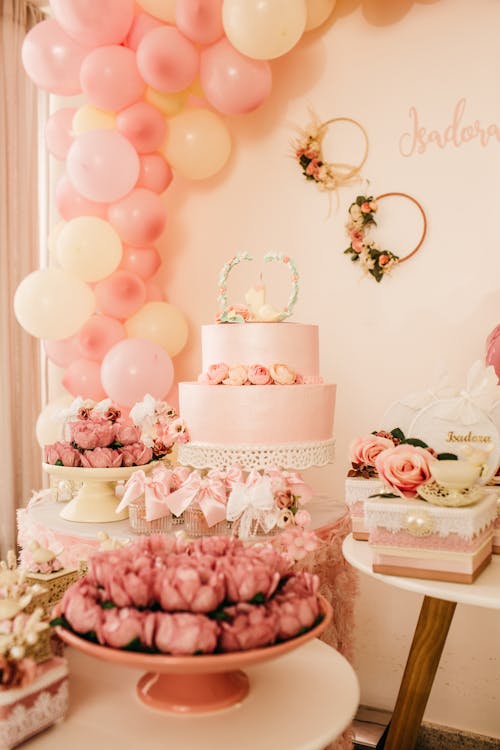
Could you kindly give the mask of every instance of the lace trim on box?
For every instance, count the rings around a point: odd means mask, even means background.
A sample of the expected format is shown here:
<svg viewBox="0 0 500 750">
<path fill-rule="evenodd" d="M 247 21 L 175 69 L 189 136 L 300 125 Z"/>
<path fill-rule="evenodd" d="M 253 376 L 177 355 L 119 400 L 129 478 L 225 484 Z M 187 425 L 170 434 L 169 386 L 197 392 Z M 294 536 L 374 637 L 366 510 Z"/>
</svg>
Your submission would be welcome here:
<svg viewBox="0 0 500 750">
<path fill-rule="evenodd" d="M 208 468 L 216 468 L 222 470 L 237 463 L 243 470 L 262 469 L 273 466 L 289 469 L 304 470 L 313 466 L 322 467 L 334 461 L 335 443 L 332 439 L 326 441 L 297 444 L 273 445 L 239 445 L 233 446 L 191 442 L 179 446 L 178 456 L 180 463 L 199 469 Z"/>
<path fill-rule="evenodd" d="M 425 502 L 417 503 L 403 500 L 399 502 L 373 501 L 365 505 L 365 525 L 370 529 L 382 527 L 392 532 L 396 532 L 407 529 L 408 515 L 428 517 L 432 525 L 432 532 L 440 536 L 446 536 L 454 534 L 466 539 L 470 539 L 491 525 L 496 516 L 496 505 L 492 502 L 490 497 L 473 506 L 466 508 L 455 508 L 435 506 Z"/>
<path fill-rule="evenodd" d="M 66 678 L 55 693 L 43 690 L 38 696 L 34 704 L 29 709 L 21 703 L 17 704 L 6 718 L 0 721 L 0 748 L 10 748 L 48 727 L 64 717 L 68 707 L 68 682 Z"/>
<path fill-rule="evenodd" d="M 382 492 L 384 489 L 384 483 L 379 479 L 347 478 L 345 482 L 345 503 L 351 508 L 355 503 L 367 500 L 371 495 Z"/>
</svg>

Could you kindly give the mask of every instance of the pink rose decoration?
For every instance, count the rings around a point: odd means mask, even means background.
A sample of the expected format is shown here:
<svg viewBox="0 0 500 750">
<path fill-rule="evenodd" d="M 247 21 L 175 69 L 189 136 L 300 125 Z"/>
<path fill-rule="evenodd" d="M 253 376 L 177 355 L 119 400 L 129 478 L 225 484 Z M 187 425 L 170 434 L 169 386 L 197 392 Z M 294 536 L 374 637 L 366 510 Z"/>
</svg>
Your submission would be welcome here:
<svg viewBox="0 0 500 750">
<path fill-rule="evenodd" d="M 280 509 L 287 509 L 292 507 L 294 503 L 294 498 L 290 491 L 279 491 L 275 493 L 274 498 L 276 506 Z"/>
<path fill-rule="evenodd" d="M 217 569 L 224 574 L 227 590 L 227 599 L 232 602 L 250 602 L 257 594 L 266 599 L 270 598 L 276 590 L 280 580 L 280 574 L 257 559 L 252 559 L 251 555 L 242 554 L 233 559 L 225 557 L 217 561 Z"/>
<path fill-rule="evenodd" d="M 103 610 L 96 602 L 97 590 L 83 578 L 68 588 L 63 597 L 60 604 L 60 609 L 72 627 L 75 631 L 84 634 L 91 631 L 98 632 L 100 628 Z"/>
<path fill-rule="evenodd" d="M 153 449 L 140 442 L 135 443 L 129 444 L 117 449 L 122 458 L 122 465 L 127 467 L 132 466 L 139 466 L 147 464 L 153 459 Z"/>
<path fill-rule="evenodd" d="M 305 528 L 311 524 L 311 514 L 306 510 L 301 509 L 297 511 L 294 517 L 295 524 L 300 527 Z"/>
<path fill-rule="evenodd" d="M 103 643 L 113 648 L 123 648 L 129 645 L 133 640 L 137 639 L 142 642 L 143 634 L 143 622 L 146 613 L 140 612 L 133 609 L 124 608 L 122 609 L 112 609 L 104 610 L 103 618 L 100 634 Z M 149 613 L 149 617 L 152 617 L 154 622 L 154 614 Z"/>
<path fill-rule="evenodd" d="M 278 638 L 284 640 L 292 638 L 313 626 L 320 614 L 320 607 L 317 595 L 319 583 L 317 577 L 307 572 L 298 574 L 284 585 L 281 590 L 267 606 L 269 610 L 277 615 L 279 624 L 278 631 Z"/>
<path fill-rule="evenodd" d="M 393 447 L 393 442 L 389 439 L 371 434 L 359 437 L 352 442 L 349 449 L 350 459 L 352 463 L 373 467 L 377 457 L 381 452 Z"/>
<path fill-rule="evenodd" d="M 381 479 L 393 488 L 406 495 L 415 496 L 417 488 L 431 478 L 430 463 L 436 460 L 426 449 L 405 444 L 401 444 L 382 451 L 375 460 L 375 467 Z"/>
<path fill-rule="evenodd" d="M 290 385 L 296 383 L 296 374 L 294 370 L 285 364 L 279 363 L 275 363 L 270 368 L 270 374 L 274 382 L 279 385 Z"/>
<path fill-rule="evenodd" d="M 157 576 L 156 585 L 156 596 L 163 609 L 167 611 L 174 611 L 209 612 L 215 610 L 221 604 L 225 597 L 226 591 L 223 575 L 203 567 L 197 563 L 168 568 L 163 571 L 161 576 Z"/>
<path fill-rule="evenodd" d="M 364 213 L 369 213 L 373 210 L 371 206 L 370 202 L 365 201 L 365 202 L 361 204 L 361 211 Z"/>
<path fill-rule="evenodd" d="M 217 363 L 210 366 L 205 374 L 207 379 L 203 382 L 213 385 L 221 384 L 224 380 L 229 374 L 229 368 L 227 364 L 223 363 Z"/>
<path fill-rule="evenodd" d="M 224 612 L 229 617 L 229 621 L 222 621 L 220 625 L 221 630 L 220 643 L 221 650 L 225 652 L 241 651 L 268 646 L 275 642 L 279 626 L 279 620 L 276 613 L 263 606 L 240 603 L 233 606 L 225 608 Z"/>
<path fill-rule="evenodd" d="M 264 366 L 256 364 L 248 366 L 248 371 L 247 376 L 250 383 L 254 385 L 267 385 L 271 383 L 272 379 L 269 370 Z"/>
<path fill-rule="evenodd" d="M 172 614 L 168 613 L 156 613 L 156 627 L 155 644 L 160 652 L 176 655 L 185 655 L 201 653 L 211 653 L 216 649 L 219 630 L 218 623 L 204 616 L 185 612 Z"/>
<path fill-rule="evenodd" d="M 239 386 L 243 385 L 247 382 L 248 376 L 247 370 L 246 366 L 242 365 L 236 365 L 229 368 L 228 377 L 223 380 L 224 385 L 230 385 Z"/>
<path fill-rule="evenodd" d="M 96 418 L 91 418 L 80 421 L 70 422 L 69 425 L 71 441 L 79 448 L 86 450 L 90 450 L 99 447 L 105 447 L 111 444 L 114 438 L 114 433 L 113 424 L 107 420 L 98 417 Z"/>
<path fill-rule="evenodd" d="M 116 468 L 122 466 L 122 457 L 119 452 L 110 448 L 99 448 L 99 447 L 92 450 L 85 450 L 81 455 L 81 466 L 87 468 Z"/>
<path fill-rule="evenodd" d="M 81 460 L 79 451 L 74 448 L 67 442 L 57 442 L 44 448 L 44 454 L 45 462 L 54 465 L 59 461 L 65 466 L 72 467 L 77 467 L 81 465 Z"/>
<path fill-rule="evenodd" d="M 140 428 L 131 423 L 119 421 L 114 422 L 114 440 L 124 446 L 138 443 L 141 438 L 141 432 Z"/>
</svg>

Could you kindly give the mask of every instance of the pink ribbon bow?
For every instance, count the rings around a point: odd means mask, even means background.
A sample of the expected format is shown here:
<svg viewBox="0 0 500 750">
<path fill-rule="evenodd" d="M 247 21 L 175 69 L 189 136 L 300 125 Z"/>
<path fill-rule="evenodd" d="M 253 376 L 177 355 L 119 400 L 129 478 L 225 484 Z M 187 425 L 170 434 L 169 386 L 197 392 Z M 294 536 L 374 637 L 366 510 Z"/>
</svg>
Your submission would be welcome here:
<svg viewBox="0 0 500 750">
<path fill-rule="evenodd" d="M 125 491 L 119 504 L 116 511 L 118 513 L 125 509 L 132 502 L 144 495 L 145 503 L 145 513 L 146 521 L 153 521 L 170 514 L 171 510 L 169 501 L 171 486 L 171 481 L 172 471 L 168 470 L 163 467 L 157 467 L 150 475 L 146 475 L 144 471 L 139 469 L 130 477 L 125 486 Z"/>
<path fill-rule="evenodd" d="M 196 500 L 201 509 L 209 527 L 226 519 L 226 491 L 224 483 L 221 479 L 214 475 L 203 478 L 194 470 L 187 481 L 177 490 L 169 495 L 169 504 L 173 515 L 179 516 Z"/>
</svg>

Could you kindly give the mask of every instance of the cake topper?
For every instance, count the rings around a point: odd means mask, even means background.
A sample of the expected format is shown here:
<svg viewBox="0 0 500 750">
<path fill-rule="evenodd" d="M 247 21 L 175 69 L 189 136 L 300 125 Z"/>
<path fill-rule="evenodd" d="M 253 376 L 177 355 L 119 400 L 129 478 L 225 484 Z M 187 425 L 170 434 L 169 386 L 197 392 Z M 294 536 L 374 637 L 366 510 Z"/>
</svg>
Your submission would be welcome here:
<svg viewBox="0 0 500 750">
<path fill-rule="evenodd" d="M 218 301 L 220 310 L 216 319 L 219 323 L 265 322 L 279 322 L 291 316 L 298 298 L 298 284 L 299 276 L 294 261 L 288 256 L 269 252 L 264 258 L 264 262 L 281 262 L 287 266 L 291 272 L 292 289 L 286 306 L 282 310 L 277 309 L 271 304 L 266 301 L 266 289 L 260 276 L 260 282 L 249 289 L 245 295 L 245 305 L 241 304 L 232 305 L 228 304 L 227 289 L 227 279 L 232 269 L 241 262 L 254 260 L 247 252 L 235 256 L 223 266 L 219 276 L 218 287 Z"/>
</svg>

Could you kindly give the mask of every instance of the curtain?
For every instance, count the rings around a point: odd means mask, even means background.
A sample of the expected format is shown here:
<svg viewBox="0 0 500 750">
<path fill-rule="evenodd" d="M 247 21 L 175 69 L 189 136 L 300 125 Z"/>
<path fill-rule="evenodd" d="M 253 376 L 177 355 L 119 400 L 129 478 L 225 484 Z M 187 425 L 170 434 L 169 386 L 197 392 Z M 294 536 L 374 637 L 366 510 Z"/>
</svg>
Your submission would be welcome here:
<svg viewBox="0 0 500 750">
<path fill-rule="evenodd" d="M 13 295 L 20 281 L 39 266 L 38 235 L 38 143 L 37 91 L 24 72 L 21 62 L 21 47 L 26 31 L 44 16 L 35 6 L 20 0 L 0 0 L 0 373 L 0 555 L 3 559 L 8 549 L 15 548 L 16 530 L 16 508 L 24 504 L 33 489 L 39 488 L 41 483 L 41 454 L 35 438 L 35 423 L 40 409 L 41 393 L 39 343 L 25 332 L 16 321 L 13 310 Z"/>
</svg>

